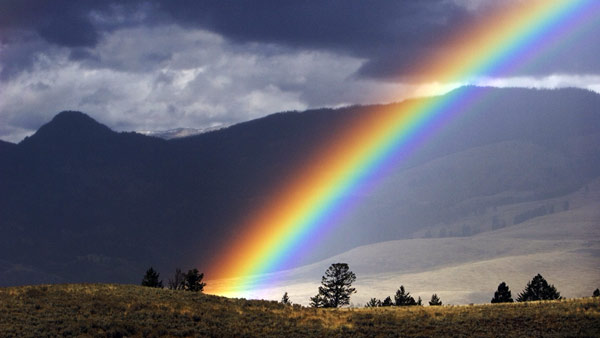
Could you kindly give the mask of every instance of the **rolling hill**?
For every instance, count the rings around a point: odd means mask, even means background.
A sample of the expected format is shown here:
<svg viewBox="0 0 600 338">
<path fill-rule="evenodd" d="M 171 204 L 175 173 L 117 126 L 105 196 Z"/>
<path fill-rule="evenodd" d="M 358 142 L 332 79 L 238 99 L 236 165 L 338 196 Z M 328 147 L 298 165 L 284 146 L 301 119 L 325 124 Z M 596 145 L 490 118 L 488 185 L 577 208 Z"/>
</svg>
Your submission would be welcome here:
<svg viewBox="0 0 600 338">
<path fill-rule="evenodd" d="M 600 179 L 579 191 L 556 199 L 507 205 L 498 211 L 508 214 L 569 201 L 569 210 L 557 210 L 553 213 L 533 218 L 519 224 L 466 237 L 420 238 L 382 242 L 359 247 L 316 263 L 271 275 L 257 276 L 259 280 L 264 279 L 278 282 L 262 289 L 255 290 L 251 298 L 278 299 L 287 291 L 292 302 L 308 305 L 310 297 L 316 295 L 321 277 L 331 263 L 346 262 L 357 276 L 356 284 L 357 294 L 352 297 L 354 304 L 365 304 L 372 296 L 381 299 L 394 294 L 401 284 L 415 297 L 419 296 L 428 301 L 433 293 L 437 293 L 445 304 L 489 303 L 497 286 L 503 281 L 507 282 L 515 298 L 536 273 L 540 273 L 551 283 L 556 286 L 563 296 L 571 298 L 589 296 L 600 283 L 598 268 L 600 255 Z"/>
</svg>

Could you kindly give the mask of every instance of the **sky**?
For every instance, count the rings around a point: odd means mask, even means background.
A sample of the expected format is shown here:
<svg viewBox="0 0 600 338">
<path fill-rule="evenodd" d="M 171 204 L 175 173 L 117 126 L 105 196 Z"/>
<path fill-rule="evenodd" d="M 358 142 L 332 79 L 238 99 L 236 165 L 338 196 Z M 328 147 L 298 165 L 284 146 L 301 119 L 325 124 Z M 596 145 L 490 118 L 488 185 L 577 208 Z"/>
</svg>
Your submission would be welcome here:
<svg viewBox="0 0 600 338">
<path fill-rule="evenodd" d="M 0 139 L 18 143 L 62 110 L 79 110 L 117 131 L 163 130 L 180 127 L 203 128 L 234 124 L 281 111 L 398 101 L 413 96 L 441 94 L 465 83 L 443 83 L 434 78 L 416 77 L 411 71 L 417 61 L 432 53 L 451 55 L 458 52 L 445 42 L 451 32 L 470 22 L 493 22 L 494 12 L 519 0 L 416 0 L 390 1 L 320 0 L 310 1 L 269 0 L 241 1 L 152 0 L 106 1 L 84 0 L 1 0 L 0 5 Z M 542 64 L 520 71 L 509 78 L 481 78 L 477 84 L 483 85 L 551 88 L 571 86 L 600 91 L 600 35 L 592 31 L 572 45 L 553 54 Z"/>
</svg>

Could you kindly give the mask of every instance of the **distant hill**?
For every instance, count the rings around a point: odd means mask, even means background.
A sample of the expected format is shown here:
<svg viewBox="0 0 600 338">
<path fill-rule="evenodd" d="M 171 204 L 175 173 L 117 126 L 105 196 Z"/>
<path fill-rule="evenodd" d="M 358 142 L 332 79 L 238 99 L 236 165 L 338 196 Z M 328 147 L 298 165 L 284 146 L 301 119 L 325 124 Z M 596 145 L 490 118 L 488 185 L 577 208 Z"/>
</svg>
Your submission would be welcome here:
<svg viewBox="0 0 600 338">
<path fill-rule="evenodd" d="M 280 113 L 208 133 L 168 141 L 135 133 L 117 133 L 80 112 L 64 112 L 17 145 L 0 142 L 0 281 L 0 285 L 28 284 L 33 280 L 37 282 L 138 282 L 147 267 L 154 266 L 165 275 L 178 266 L 203 268 L 211 258 L 239 232 L 238 226 L 244 215 L 262 205 L 271 188 L 285 182 L 294 168 L 311 159 L 310 155 L 324 143 L 335 138 L 344 127 L 374 113 L 373 105 Z M 362 203 L 339 225 L 347 234 L 343 241 L 325 237 L 312 254 L 296 264 L 310 263 L 361 245 L 416 236 L 433 236 L 468 235 L 514 224 L 515 219 L 498 214 L 495 223 L 489 211 L 512 203 L 534 201 L 565 195 L 577 190 L 600 175 L 600 94 L 577 89 L 541 90 L 486 88 L 488 99 L 453 119 L 397 168 L 395 172 L 367 195 L 358 197 Z M 490 218 L 462 233 L 462 219 L 488 213 Z M 405 103 L 376 106 L 380 109 L 395 109 Z"/>
<path fill-rule="evenodd" d="M 465 224 L 472 226 L 480 224 L 496 215 L 503 215 L 507 220 L 526 215 L 532 217 L 517 224 L 468 236 L 461 234 L 439 238 L 418 238 L 388 241 L 360 246 L 312 264 L 270 275 L 259 276 L 256 280 L 267 278 L 268 282 L 264 286 L 251 288 L 253 294 L 246 294 L 248 298 L 278 299 L 287 291 L 292 302 L 308 305 L 310 297 L 316 294 L 322 274 L 333 262 L 346 262 L 357 277 L 355 285 L 359 291 L 353 298 L 355 304 L 363 304 L 373 297 L 382 299 L 393 294 L 401 284 L 412 294 L 427 299 L 434 293 L 440 296 L 446 304 L 488 303 L 491 298 L 490 289 L 494 289 L 502 281 L 508 283 L 514 297 L 522 291 L 526 284 L 535 274 L 540 273 L 567 298 L 589 296 L 600 284 L 598 269 L 600 253 L 600 178 L 578 191 L 561 197 L 535 201 L 511 203 L 485 212 L 460 219 L 457 230 L 461 230 Z M 209 285 L 217 286 L 222 281 L 212 280 Z M 444 224 L 444 229 L 451 229 L 452 224 Z M 255 283 L 245 280 L 238 284 L 244 289 L 242 282 Z"/>
</svg>

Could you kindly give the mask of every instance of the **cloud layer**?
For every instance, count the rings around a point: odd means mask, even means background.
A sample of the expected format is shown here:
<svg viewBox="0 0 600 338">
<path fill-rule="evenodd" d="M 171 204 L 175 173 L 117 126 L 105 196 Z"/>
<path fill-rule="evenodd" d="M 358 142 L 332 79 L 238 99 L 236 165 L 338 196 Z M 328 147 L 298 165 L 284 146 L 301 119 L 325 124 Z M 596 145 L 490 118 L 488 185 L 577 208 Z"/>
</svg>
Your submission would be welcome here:
<svg viewBox="0 0 600 338">
<path fill-rule="evenodd" d="M 0 139 L 16 141 L 36 129 L 58 111 L 68 109 L 83 110 L 113 128 L 122 130 L 163 129 L 183 126 L 200 127 L 238 122 L 277 111 L 397 100 L 402 98 L 407 89 L 422 84 L 407 83 L 406 72 L 415 61 L 431 52 L 452 53 L 443 42 L 453 28 L 471 21 L 483 20 L 498 7 L 516 0 L 496 1 L 474 0 L 390 1 L 195 1 L 189 0 L 67 1 L 6 0 L 0 4 Z M 558 51 L 548 60 L 517 75 L 522 83 L 551 84 L 542 80 L 552 76 L 568 76 L 553 82 L 597 89 L 600 64 L 600 34 L 588 34 L 568 49 Z M 424 94 L 443 88 L 447 89 L 460 84 L 437 84 L 433 81 L 421 90 Z"/>
</svg>

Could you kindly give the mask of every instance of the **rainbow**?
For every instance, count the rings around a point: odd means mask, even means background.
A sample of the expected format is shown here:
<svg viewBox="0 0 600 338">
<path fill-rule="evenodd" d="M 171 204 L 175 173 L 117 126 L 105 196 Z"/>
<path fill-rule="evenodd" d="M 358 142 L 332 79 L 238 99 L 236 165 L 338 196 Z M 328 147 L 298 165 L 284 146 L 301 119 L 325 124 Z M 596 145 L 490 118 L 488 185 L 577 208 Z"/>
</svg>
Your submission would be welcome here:
<svg viewBox="0 0 600 338">
<path fill-rule="evenodd" d="M 287 268 L 286 263 L 315 246 L 315 240 L 333 229 L 355 200 L 349 197 L 354 192 L 369 188 L 369 183 L 387 173 L 400 161 L 452 118 L 481 99 L 486 91 L 476 87 L 462 87 L 443 96 L 424 100 L 408 100 L 399 105 L 400 109 L 393 111 L 377 110 L 367 118 L 347 127 L 341 135 L 311 156 L 312 161 L 292 174 L 294 179 L 284 186 L 274 188 L 270 202 L 244 220 L 240 239 L 232 243 L 208 269 L 207 274 L 215 282 L 207 284 L 207 292 L 229 296 L 256 297 L 255 290 L 267 287 L 276 280 L 274 272 Z M 472 23 L 458 30 L 439 51 L 453 50 L 450 54 L 435 53 L 413 67 L 413 77 L 448 83 L 472 84 L 483 78 L 506 76 L 530 66 L 543 55 L 551 52 L 563 43 L 580 35 L 600 20 L 600 0 L 543 0 L 539 1 L 516 1 L 484 21 Z"/>
</svg>

